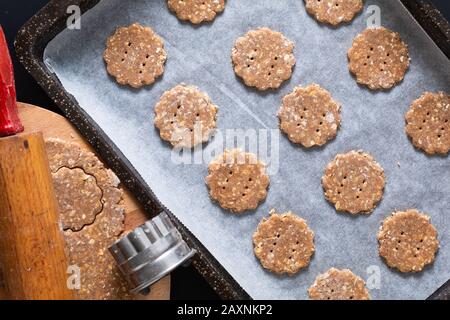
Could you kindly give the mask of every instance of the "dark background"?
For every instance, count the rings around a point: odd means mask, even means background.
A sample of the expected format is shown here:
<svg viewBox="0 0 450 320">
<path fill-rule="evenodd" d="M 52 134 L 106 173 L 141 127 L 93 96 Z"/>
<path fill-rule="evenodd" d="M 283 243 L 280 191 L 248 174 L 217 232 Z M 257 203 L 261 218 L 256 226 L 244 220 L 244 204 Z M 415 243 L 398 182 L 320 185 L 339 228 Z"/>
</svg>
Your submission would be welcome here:
<svg viewBox="0 0 450 320">
<path fill-rule="evenodd" d="M 41 8 L 49 1 L 47 0 L 0 0 L 0 22 L 6 34 L 15 67 L 17 94 L 18 101 L 24 102 L 37 105 L 59 113 L 58 109 L 41 88 L 36 83 L 32 77 L 28 74 L 16 59 L 13 48 L 13 41 L 20 27 Z M 171 293 L 172 299 L 217 299 L 218 297 L 201 276 L 196 271 L 192 266 L 185 268 L 180 268 L 172 273 L 172 288 Z M 448 20 L 450 20 L 450 1 L 446 0 L 431 0 L 441 11 Z"/>
</svg>

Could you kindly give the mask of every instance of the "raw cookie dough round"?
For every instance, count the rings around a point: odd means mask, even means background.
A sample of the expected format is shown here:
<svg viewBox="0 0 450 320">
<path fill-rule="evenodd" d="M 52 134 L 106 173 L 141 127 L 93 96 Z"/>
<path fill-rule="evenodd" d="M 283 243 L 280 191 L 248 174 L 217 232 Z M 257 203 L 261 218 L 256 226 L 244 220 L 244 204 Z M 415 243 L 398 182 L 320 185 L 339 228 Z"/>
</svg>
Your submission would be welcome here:
<svg viewBox="0 0 450 320">
<path fill-rule="evenodd" d="M 66 229 L 64 233 L 68 256 L 68 264 L 79 267 L 82 276 L 80 280 L 80 289 L 74 291 L 76 299 L 87 300 L 128 300 L 137 298 L 130 293 L 130 287 L 119 271 L 113 257 L 108 253 L 108 247 L 115 242 L 124 230 L 124 218 L 125 210 L 122 204 L 123 191 L 119 187 L 120 181 L 112 171 L 106 168 L 96 155 L 82 148 L 78 144 L 58 139 L 51 138 L 46 140 L 46 149 L 49 160 L 49 164 L 53 177 L 58 173 L 72 171 L 73 175 L 65 175 L 65 181 L 74 187 L 64 190 L 58 188 L 58 180 L 55 181 L 56 185 L 55 193 L 64 192 L 68 193 L 67 197 L 71 197 L 69 193 L 75 192 L 74 197 L 78 197 L 79 191 L 74 190 L 79 181 L 69 181 L 68 178 L 95 177 L 96 184 L 101 190 L 101 200 L 102 206 L 101 211 L 96 216 L 94 222 L 89 216 L 83 217 L 84 212 L 77 206 L 76 218 L 65 220 Z M 87 223 L 78 231 L 72 231 L 80 226 L 80 221 Z"/>
<path fill-rule="evenodd" d="M 333 268 L 325 273 L 318 276 L 312 286 L 308 290 L 310 299 L 315 300 L 370 300 L 370 295 L 366 287 L 364 280 L 354 274 L 349 269 L 340 270 Z"/>
<path fill-rule="evenodd" d="M 435 93 L 425 92 L 419 99 L 414 101 L 410 109 L 406 115 L 406 132 L 416 147 L 431 155 L 438 154 L 447 154 L 450 150 L 450 96 L 443 92 Z"/>
<path fill-rule="evenodd" d="M 439 247 L 439 242 L 437 238 L 437 231 L 430 221 L 428 216 L 420 213 L 416 210 L 409 210 L 405 212 L 394 212 L 391 217 L 386 218 L 382 225 L 378 234 L 379 249 L 379 253 L 390 267 L 395 268 L 404 273 L 411 272 L 419 272 L 423 270 L 426 265 L 431 264 L 434 260 Z"/>
<path fill-rule="evenodd" d="M 300 87 L 296 87 L 292 93 L 287 95 L 283 99 L 283 103 L 278 113 L 281 129 L 293 143 L 301 144 L 305 147 L 321 146 L 325 144 L 330 140 L 335 138 L 341 121 L 340 110 L 340 104 L 336 102 L 328 91 L 315 84 L 304 88 Z"/>
<path fill-rule="evenodd" d="M 250 31 L 242 37 L 238 38 L 232 51 L 232 60 L 235 73 L 242 78 L 247 86 L 254 87 L 262 91 L 266 90 L 279 88 L 283 82 L 291 78 L 293 66 L 297 63 L 293 53 L 294 44 L 279 32 L 272 31 L 268 28 L 262 28 Z"/>
<path fill-rule="evenodd" d="M 136 23 L 126 27 L 121 27 L 117 29 L 114 35 L 108 38 L 107 43 L 107 47 L 104 53 L 104 59 L 107 65 L 107 70 L 110 75 L 116 78 L 117 82 L 122 85 L 129 85 L 135 88 L 139 88 L 145 85 L 149 85 L 155 82 L 156 78 L 162 75 L 164 71 L 164 66 L 167 56 L 162 38 L 157 35 L 151 28 L 142 26 Z"/>
<path fill-rule="evenodd" d="M 70 229 L 73 231 L 79 231 L 86 225 L 90 225 L 94 222 L 96 217 L 103 210 L 101 201 L 102 197 L 102 191 L 97 185 L 95 177 L 87 174 L 81 168 L 75 168 L 71 169 L 66 167 L 62 167 L 52 175 L 55 193 L 59 206 L 62 224 L 64 230 Z"/>
<path fill-rule="evenodd" d="M 358 83 L 367 86 L 373 90 L 389 89 L 402 81 L 410 65 L 410 60 L 407 45 L 403 42 L 398 33 L 389 30 L 383 27 L 377 28 L 368 28 L 354 39 L 352 48 L 348 51 L 349 65 L 350 72 L 355 75 Z"/>
<path fill-rule="evenodd" d="M 309 265 L 312 256 L 315 250 L 314 241 L 314 232 L 310 229 L 305 221 L 291 212 L 279 214 L 272 210 L 268 219 L 264 219 L 259 225 L 253 236 L 254 252 L 257 257 L 264 268 L 276 273 L 293 275 Z"/>
<path fill-rule="evenodd" d="M 371 213 L 382 198 L 385 185 L 385 177 L 383 168 L 369 155 L 360 151 L 352 151 L 346 154 L 340 154 L 327 166 L 324 177 L 322 179 L 322 184 L 325 192 L 325 196 L 328 201 L 334 204 L 337 211 L 350 213 L 354 215 L 362 213 Z"/>
<path fill-rule="evenodd" d="M 197 87 L 181 84 L 164 93 L 155 108 L 155 117 L 154 124 L 160 131 L 160 135 L 162 139 L 171 143 L 174 147 L 183 148 L 191 148 L 208 141 L 216 127 L 216 118 L 218 107 L 214 105 L 208 95 L 202 92 Z"/>
<path fill-rule="evenodd" d="M 344 22 L 350 22 L 358 13 L 362 11 L 364 5 L 363 0 L 305 0 L 305 4 L 307 12 L 315 17 L 318 21 L 336 26 L 337 25 Z"/>
<path fill-rule="evenodd" d="M 208 167 L 209 174 L 206 178 L 206 182 L 210 190 L 210 196 L 219 203 L 222 208 L 230 210 L 236 213 L 240 213 L 248 210 L 252 210 L 256 209 L 260 202 L 266 198 L 269 184 L 269 177 L 266 172 L 266 165 L 257 159 L 256 155 L 249 153 L 245 153 L 237 148 L 232 150 L 226 150 L 225 153 L 213 160 Z"/>
<path fill-rule="evenodd" d="M 215 19 L 216 15 L 224 10 L 225 6 L 225 0 L 168 0 L 168 7 L 180 20 L 189 21 L 194 24 L 199 24 L 205 21 L 211 21 Z"/>
</svg>

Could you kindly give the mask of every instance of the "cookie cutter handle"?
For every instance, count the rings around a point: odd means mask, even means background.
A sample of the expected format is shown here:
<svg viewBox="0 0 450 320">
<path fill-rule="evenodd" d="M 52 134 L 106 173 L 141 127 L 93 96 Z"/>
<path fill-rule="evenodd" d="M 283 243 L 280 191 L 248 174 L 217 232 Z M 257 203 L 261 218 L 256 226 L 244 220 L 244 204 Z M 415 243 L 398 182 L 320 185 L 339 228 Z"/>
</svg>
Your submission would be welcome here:
<svg viewBox="0 0 450 320">
<path fill-rule="evenodd" d="M 189 247 L 171 221 L 166 212 L 163 212 L 154 218 L 148 221 L 125 236 L 108 248 L 117 263 L 120 271 L 132 287 L 131 292 L 135 294 L 148 294 L 152 285 L 180 266 L 186 265 L 189 261 L 197 252 Z"/>
</svg>

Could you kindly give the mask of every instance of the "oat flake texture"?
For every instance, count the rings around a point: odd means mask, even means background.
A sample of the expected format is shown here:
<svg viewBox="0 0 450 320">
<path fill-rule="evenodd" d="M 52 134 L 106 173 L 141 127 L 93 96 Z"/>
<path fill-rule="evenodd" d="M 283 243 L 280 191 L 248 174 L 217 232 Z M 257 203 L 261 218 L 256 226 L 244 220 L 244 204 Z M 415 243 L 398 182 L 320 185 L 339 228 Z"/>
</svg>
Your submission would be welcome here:
<svg viewBox="0 0 450 320">
<path fill-rule="evenodd" d="M 83 149 L 77 144 L 52 138 L 46 140 L 46 147 L 51 172 L 54 179 L 55 191 L 60 206 L 64 205 L 67 198 L 71 198 L 80 202 L 75 206 L 71 208 L 75 210 L 69 217 L 66 210 L 61 210 L 62 218 L 67 229 L 64 235 L 70 265 L 78 266 L 81 272 L 80 289 L 75 291 L 75 298 L 85 300 L 106 300 L 131 299 L 136 298 L 129 293 L 130 288 L 118 269 L 116 263 L 107 248 L 116 241 L 124 229 L 124 208 L 122 204 L 123 191 L 119 187 L 119 180 L 113 172 L 105 167 L 95 154 Z M 91 202 L 97 195 L 97 186 L 101 191 L 101 211 L 94 217 L 89 216 L 85 213 L 97 211 L 97 201 Z M 96 187 L 92 188 L 92 182 L 90 177 L 94 177 Z M 82 190 L 76 190 L 79 185 L 84 186 Z M 81 180 L 88 179 L 87 185 Z M 85 197 L 86 203 L 80 204 Z M 70 193 L 66 196 L 60 196 L 65 193 Z"/>
<path fill-rule="evenodd" d="M 223 11 L 225 7 L 225 0 L 169 0 L 167 1 L 169 9 L 181 20 L 189 21 L 194 24 L 200 24 L 200 23 L 214 20 L 217 14 Z"/>
<path fill-rule="evenodd" d="M 431 264 L 434 260 L 439 247 L 439 242 L 437 238 L 437 231 L 430 221 L 430 217 L 413 209 L 402 212 L 395 212 L 389 217 L 385 219 L 378 234 L 379 249 L 379 253 L 390 267 L 395 268 L 404 273 L 413 272 L 419 272 L 423 270 L 425 266 Z"/>
<path fill-rule="evenodd" d="M 269 185 L 269 177 L 266 172 L 266 165 L 257 159 L 256 155 L 250 153 L 246 153 L 238 149 L 227 150 L 221 155 L 212 161 L 208 168 L 209 174 L 206 178 L 206 183 L 210 190 L 210 196 L 219 203 L 221 207 L 236 213 L 241 213 L 245 211 L 256 209 L 260 203 L 266 198 Z"/>
<path fill-rule="evenodd" d="M 216 118 L 218 110 L 217 106 L 213 104 L 210 98 L 207 94 L 200 91 L 197 87 L 183 84 L 181 84 L 164 93 L 155 108 L 155 117 L 154 124 L 160 131 L 160 135 L 162 139 L 171 143 L 173 147 L 184 148 L 191 148 L 208 141 L 216 128 Z"/>
<path fill-rule="evenodd" d="M 370 295 L 366 287 L 363 279 L 355 275 L 354 273 L 347 269 L 343 270 L 339 270 L 334 267 L 325 273 L 318 276 L 312 286 L 308 290 L 310 299 L 315 300 L 370 300 Z"/>
<path fill-rule="evenodd" d="M 360 12 L 362 11 L 364 5 L 363 0 L 305 0 L 305 4 L 307 12 L 316 18 L 319 22 L 326 23 L 330 24 L 335 26 L 342 23 L 349 22 Z"/>
<path fill-rule="evenodd" d="M 450 96 L 443 92 L 435 93 L 425 92 L 420 98 L 414 101 L 406 115 L 406 132 L 415 146 L 430 155 L 439 154 L 447 154 L 450 150 Z"/>
<path fill-rule="evenodd" d="M 376 162 L 373 157 L 361 151 L 352 151 L 346 154 L 339 154 L 327 167 L 322 182 L 326 199 L 335 205 L 336 210 L 340 212 L 347 212 L 354 215 L 371 213 L 382 198 L 385 185 L 385 177 L 383 168 Z"/>
<path fill-rule="evenodd" d="M 291 78 L 292 74 L 292 70 L 296 62 L 293 52 L 294 44 L 279 32 L 272 31 L 268 28 L 262 28 L 250 31 L 242 37 L 238 38 L 232 51 L 232 61 L 235 73 L 242 78 L 247 86 L 254 87 L 261 91 L 278 88 L 285 81 Z"/>
<path fill-rule="evenodd" d="M 393 87 L 402 81 L 410 65 L 410 60 L 407 46 L 402 40 L 399 33 L 393 32 L 383 27 L 378 28 L 368 28 L 354 39 L 352 48 L 348 51 L 349 67 L 350 72 L 355 75 L 356 79 L 359 84 L 364 85 L 373 90 L 385 90 Z"/>
<path fill-rule="evenodd" d="M 95 220 L 97 215 L 102 211 L 103 207 L 101 202 L 102 198 L 102 191 L 97 184 L 95 176 L 88 174 L 81 168 L 72 168 L 62 167 L 52 174 L 54 187 L 56 191 L 55 194 L 58 202 L 63 228 L 65 230 L 70 229 L 74 231 L 80 231 L 84 226 L 92 224 Z"/>
<path fill-rule="evenodd" d="M 279 214 L 272 210 L 269 218 L 262 220 L 253 236 L 254 253 L 263 267 L 275 273 L 293 275 L 297 273 L 302 269 L 308 266 L 315 251 L 314 240 L 314 233 L 308 226 L 305 220 L 290 212 Z"/>
<path fill-rule="evenodd" d="M 163 74 L 164 70 L 164 66 L 167 56 L 162 38 L 157 35 L 150 27 L 145 27 L 136 23 L 126 27 L 119 27 L 114 34 L 108 38 L 104 55 L 104 59 L 107 65 L 107 70 L 110 75 L 116 78 L 117 82 L 122 85 L 128 85 L 132 87 L 137 88 L 154 83 L 157 78 Z"/>
<path fill-rule="evenodd" d="M 307 148 L 315 146 L 322 146 L 336 137 L 341 122 L 340 109 L 340 104 L 334 100 L 329 92 L 318 85 L 314 84 L 304 88 L 300 87 L 296 87 L 293 92 L 285 96 L 278 114 L 280 122 L 280 128 L 293 143 L 300 144 Z"/>
</svg>

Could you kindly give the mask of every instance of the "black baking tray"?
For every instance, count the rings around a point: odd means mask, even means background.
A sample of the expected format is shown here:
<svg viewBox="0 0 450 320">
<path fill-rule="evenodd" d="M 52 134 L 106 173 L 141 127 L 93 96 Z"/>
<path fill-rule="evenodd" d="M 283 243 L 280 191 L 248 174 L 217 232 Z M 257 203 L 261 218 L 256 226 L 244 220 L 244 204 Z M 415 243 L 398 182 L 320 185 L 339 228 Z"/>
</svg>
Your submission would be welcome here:
<svg viewBox="0 0 450 320">
<path fill-rule="evenodd" d="M 101 0 L 52 0 L 23 26 L 16 37 L 15 48 L 17 56 L 26 69 L 53 100 L 68 119 L 72 122 L 108 165 L 118 176 L 125 187 L 132 192 L 148 213 L 150 218 L 166 210 L 187 243 L 198 252 L 193 261 L 195 267 L 223 299 L 250 299 L 250 297 L 196 238 L 178 219 L 159 202 L 152 191 L 127 159 L 108 137 L 79 105 L 72 95 L 66 92 L 57 77 L 46 68 L 43 59 L 44 49 L 51 40 L 66 27 L 66 22 L 69 16 L 66 9 L 71 5 L 78 5 L 83 13 L 97 4 Z M 447 21 L 429 0 L 400 0 L 404 5 L 450 60 L 450 25 Z M 428 299 L 436 300 L 450 300 L 450 280 Z"/>
</svg>

